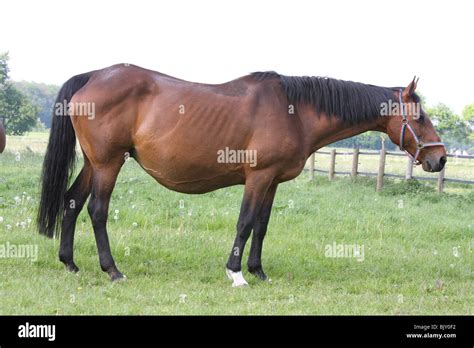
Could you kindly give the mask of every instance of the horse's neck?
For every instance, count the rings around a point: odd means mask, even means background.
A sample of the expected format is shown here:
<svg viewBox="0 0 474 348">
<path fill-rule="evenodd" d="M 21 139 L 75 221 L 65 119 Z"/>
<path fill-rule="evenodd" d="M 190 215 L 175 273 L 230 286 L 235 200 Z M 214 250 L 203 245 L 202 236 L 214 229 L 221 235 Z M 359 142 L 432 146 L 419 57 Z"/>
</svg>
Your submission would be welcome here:
<svg viewBox="0 0 474 348">
<path fill-rule="evenodd" d="M 385 126 L 383 118 L 355 125 L 344 124 L 342 121 L 335 117 L 330 117 L 324 114 L 317 115 L 313 108 L 303 108 L 302 112 L 299 112 L 301 120 L 304 130 L 308 155 L 326 145 L 372 130 L 385 132 Z"/>
</svg>

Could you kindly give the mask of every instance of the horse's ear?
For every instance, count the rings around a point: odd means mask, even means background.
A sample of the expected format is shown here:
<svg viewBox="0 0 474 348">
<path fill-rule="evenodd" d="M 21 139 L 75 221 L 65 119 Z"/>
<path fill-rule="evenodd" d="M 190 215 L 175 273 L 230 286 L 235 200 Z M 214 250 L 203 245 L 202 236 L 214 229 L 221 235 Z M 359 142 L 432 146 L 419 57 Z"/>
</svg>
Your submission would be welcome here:
<svg viewBox="0 0 474 348">
<path fill-rule="evenodd" d="M 408 98 L 408 97 L 412 96 L 416 89 L 419 78 L 418 79 L 415 75 L 413 79 L 410 83 L 404 90 L 402 95 L 404 99 Z"/>
</svg>

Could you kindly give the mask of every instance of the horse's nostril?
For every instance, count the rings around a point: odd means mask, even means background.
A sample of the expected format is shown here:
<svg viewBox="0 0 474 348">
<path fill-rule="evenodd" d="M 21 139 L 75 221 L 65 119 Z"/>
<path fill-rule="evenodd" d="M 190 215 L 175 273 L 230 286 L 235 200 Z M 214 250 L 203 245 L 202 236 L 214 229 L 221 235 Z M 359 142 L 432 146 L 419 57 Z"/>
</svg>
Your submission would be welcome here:
<svg viewBox="0 0 474 348">
<path fill-rule="evenodd" d="M 443 168 L 447 161 L 447 157 L 446 156 L 442 156 L 440 159 L 440 161 L 439 161 L 441 169 Z"/>
</svg>

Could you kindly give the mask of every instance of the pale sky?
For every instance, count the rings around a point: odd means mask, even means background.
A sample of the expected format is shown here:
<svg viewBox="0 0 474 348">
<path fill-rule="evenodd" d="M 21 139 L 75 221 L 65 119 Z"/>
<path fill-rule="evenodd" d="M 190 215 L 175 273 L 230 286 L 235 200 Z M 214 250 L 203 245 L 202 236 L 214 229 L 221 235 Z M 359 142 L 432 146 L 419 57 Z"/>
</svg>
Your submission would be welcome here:
<svg viewBox="0 0 474 348">
<path fill-rule="evenodd" d="M 408 85 L 414 75 L 420 76 L 419 89 L 430 105 L 443 101 L 459 113 L 466 104 L 474 103 L 474 1 L 362 1 L 242 0 L 236 1 L 184 0 L 174 1 L 116 0 L 40 1 L 30 0 L 1 0 L 2 17 L 0 23 L 0 51 L 10 51 L 11 79 L 61 84 L 73 75 L 123 62 L 131 63 L 191 81 L 214 83 L 224 82 L 257 70 L 273 70 L 286 75 L 320 75 L 386 86 Z"/>
</svg>

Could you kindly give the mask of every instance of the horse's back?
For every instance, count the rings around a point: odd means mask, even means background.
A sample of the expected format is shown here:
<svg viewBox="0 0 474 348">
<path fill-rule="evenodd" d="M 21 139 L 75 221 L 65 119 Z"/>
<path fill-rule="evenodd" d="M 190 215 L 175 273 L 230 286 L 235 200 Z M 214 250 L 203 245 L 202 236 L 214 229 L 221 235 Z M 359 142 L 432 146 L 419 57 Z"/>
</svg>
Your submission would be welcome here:
<svg viewBox="0 0 474 348">
<path fill-rule="evenodd" d="M 121 144 L 127 147 L 132 147 L 138 141 L 144 137 L 162 138 L 171 133 L 185 137 L 184 133 L 200 131 L 208 137 L 215 136 L 230 143 L 238 131 L 243 137 L 250 136 L 251 126 L 257 114 L 258 105 L 262 95 L 258 85 L 252 83 L 252 79 L 244 77 L 222 84 L 215 85 L 190 82 L 182 80 L 157 72 L 130 65 L 119 64 L 93 72 L 88 83 L 75 94 L 71 101 L 76 109 L 89 104 L 95 115 L 86 115 L 80 110 L 74 111 L 73 124 L 81 139 L 81 135 L 93 139 L 95 133 L 100 132 L 100 138 L 115 137 L 119 134 Z"/>
</svg>

